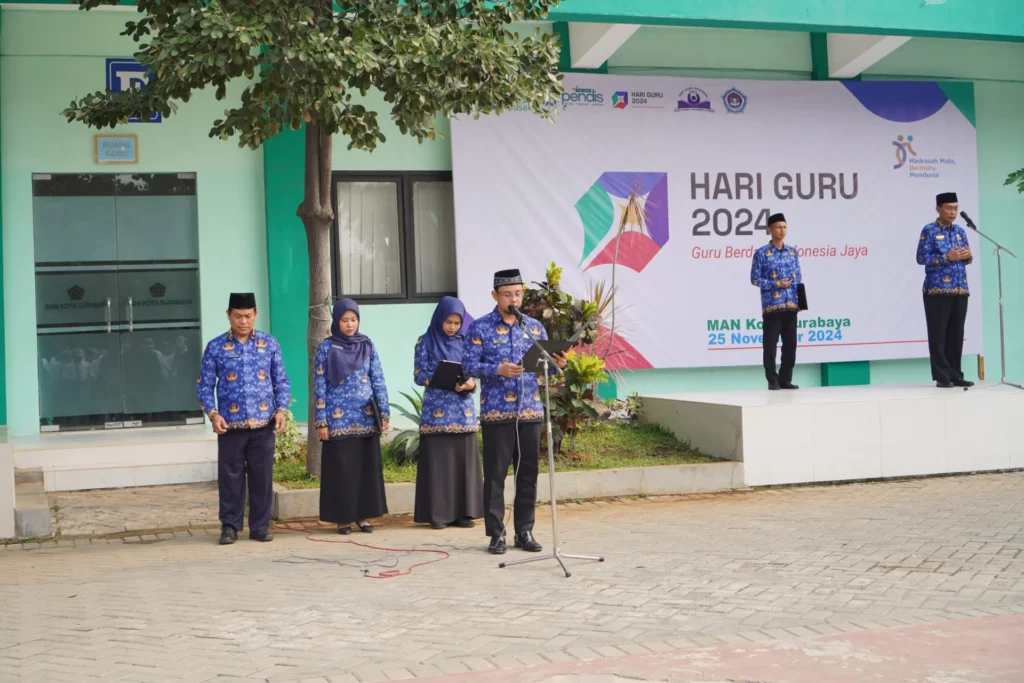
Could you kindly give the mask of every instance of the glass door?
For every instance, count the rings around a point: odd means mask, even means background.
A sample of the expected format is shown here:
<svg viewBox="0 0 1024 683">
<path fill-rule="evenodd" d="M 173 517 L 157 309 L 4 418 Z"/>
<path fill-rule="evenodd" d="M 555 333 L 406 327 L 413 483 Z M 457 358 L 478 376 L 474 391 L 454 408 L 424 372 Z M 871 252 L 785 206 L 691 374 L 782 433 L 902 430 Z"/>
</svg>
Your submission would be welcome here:
<svg viewBox="0 0 1024 683">
<path fill-rule="evenodd" d="M 198 232 L 194 174 L 53 175 L 39 174 L 33 178 L 40 423 L 42 431 L 132 427 L 203 422 L 194 390 L 201 359 L 199 319 Z"/>
<path fill-rule="evenodd" d="M 202 413 L 196 397 L 196 384 L 201 362 L 200 310 L 198 264 L 198 223 L 195 174 L 122 174 L 114 177 L 116 196 L 116 229 L 119 261 L 118 278 L 119 308 L 123 322 L 121 336 L 122 407 L 126 426 L 202 422 Z"/>
</svg>

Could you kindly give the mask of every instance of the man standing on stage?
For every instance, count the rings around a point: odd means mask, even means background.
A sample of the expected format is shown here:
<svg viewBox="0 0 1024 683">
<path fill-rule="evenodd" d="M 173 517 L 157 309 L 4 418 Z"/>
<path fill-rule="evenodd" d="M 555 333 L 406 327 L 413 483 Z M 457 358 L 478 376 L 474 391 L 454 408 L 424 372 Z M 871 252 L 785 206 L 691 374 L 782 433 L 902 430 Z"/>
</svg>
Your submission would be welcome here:
<svg viewBox="0 0 1024 683">
<path fill-rule="evenodd" d="M 966 267 L 973 259 L 965 230 L 954 223 L 958 210 L 958 198 L 954 192 L 938 194 L 936 200 L 938 219 L 923 228 L 919 240 L 916 257 L 918 264 L 926 266 L 923 293 L 932 377 L 939 388 L 972 387 L 974 382 L 965 380 L 961 367 L 964 330 L 969 296 Z"/>
<path fill-rule="evenodd" d="M 768 227 L 772 239 L 768 244 L 758 249 L 754 254 L 751 271 L 751 283 L 760 288 L 763 319 L 763 362 L 769 390 L 794 390 L 799 388 L 791 382 L 795 363 L 797 339 L 798 285 L 803 281 L 796 246 L 786 245 L 787 223 L 782 212 L 769 216 Z M 776 348 L 781 334 L 782 341 L 782 356 L 781 369 L 776 372 Z"/>
<path fill-rule="evenodd" d="M 254 329 L 257 312 L 254 294 L 234 294 L 230 295 L 227 313 L 231 329 L 208 343 L 203 357 L 197 391 L 200 402 L 218 437 L 219 517 L 222 525 L 220 545 L 233 544 L 242 527 L 247 484 L 250 498 L 249 522 L 250 538 L 262 542 L 271 541 L 273 537 L 269 530 L 272 498 L 272 473 L 276 435 L 285 429 L 285 412 L 290 404 L 290 384 L 284 368 L 279 344 L 271 335 Z"/>
<path fill-rule="evenodd" d="M 489 553 L 502 554 L 506 552 L 504 517 L 504 484 L 510 463 L 515 467 L 514 546 L 530 552 L 540 552 L 542 547 L 532 536 L 535 514 L 541 429 L 544 412 L 537 375 L 524 371 L 521 360 L 532 345 L 530 338 L 547 339 L 546 332 L 540 322 L 517 312 L 523 301 L 524 285 L 519 269 L 495 272 L 492 296 L 498 305 L 492 312 L 474 321 L 468 330 L 462 368 L 466 375 L 481 379 L 480 413 L 483 439 L 485 530 L 490 539 Z M 565 365 L 564 357 L 556 355 L 555 360 L 561 368 Z"/>
</svg>

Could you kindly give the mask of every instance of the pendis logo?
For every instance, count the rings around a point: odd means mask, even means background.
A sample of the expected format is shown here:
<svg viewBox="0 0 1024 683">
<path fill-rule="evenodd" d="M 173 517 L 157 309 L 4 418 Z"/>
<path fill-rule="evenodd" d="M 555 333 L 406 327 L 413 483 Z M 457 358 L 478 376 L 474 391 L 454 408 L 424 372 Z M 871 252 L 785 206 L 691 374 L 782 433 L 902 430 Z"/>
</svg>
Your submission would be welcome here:
<svg viewBox="0 0 1024 683">
<path fill-rule="evenodd" d="M 669 240 L 669 227 L 667 173 L 655 172 L 605 172 L 576 203 L 575 207 L 584 228 L 583 252 L 580 263 L 584 270 L 603 265 L 618 263 L 638 273 L 642 272 Z"/>
<path fill-rule="evenodd" d="M 562 106 L 573 105 L 596 106 L 604 103 L 604 96 L 592 88 L 584 88 L 579 86 L 575 86 L 570 90 L 562 93 Z"/>
<path fill-rule="evenodd" d="M 613 94 L 612 99 L 613 108 L 618 109 L 625 109 L 629 103 L 629 99 L 628 92 L 618 91 Z"/>
<path fill-rule="evenodd" d="M 67 295 L 71 301 L 79 301 L 83 299 L 85 294 L 85 290 L 81 287 L 76 284 L 67 290 Z"/>
<path fill-rule="evenodd" d="M 167 287 L 160 282 L 155 283 L 149 288 L 151 296 L 155 298 L 163 298 L 166 293 Z"/>
<path fill-rule="evenodd" d="M 898 135 L 896 140 L 891 142 L 895 148 L 896 164 L 892 167 L 895 169 L 900 169 L 906 164 L 911 157 L 917 157 L 917 152 L 912 148 L 913 139 L 913 135 L 907 135 L 905 140 L 903 135 Z"/>
<path fill-rule="evenodd" d="M 699 88 L 690 87 L 683 90 L 679 95 L 675 111 L 698 111 L 713 112 L 710 100 L 706 92 Z"/>
</svg>

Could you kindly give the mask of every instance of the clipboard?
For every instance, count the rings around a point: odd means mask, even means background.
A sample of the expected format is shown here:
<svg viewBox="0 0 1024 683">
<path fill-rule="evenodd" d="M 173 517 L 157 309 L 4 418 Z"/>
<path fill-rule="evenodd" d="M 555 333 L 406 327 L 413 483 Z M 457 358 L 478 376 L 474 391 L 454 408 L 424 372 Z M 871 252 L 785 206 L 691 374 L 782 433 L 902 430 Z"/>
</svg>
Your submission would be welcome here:
<svg viewBox="0 0 1024 683">
<path fill-rule="evenodd" d="M 797 284 L 797 288 L 798 310 L 803 311 L 808 310 L 808 305 L 805 287 L 803 283 Z"/>
<path fill-rule="evenodd" d="M 576 342 L 568 341 L 537 340 L 535 345 L 531 346 L 523 358 L 522 363 L 525 372 L 537 374 L 543 372 L 543 364 L 544 358 L 536 346 L 539 345 L 550 355 L 563 354 L 576 345 Z"/>
<path fill-rule="evenodd" d="M 457 385 L 463 382 L 464 377 L 461 363 L 446 360 L 442 360 L 438 365 L 430 379 L 429 384 L 430 388 L 454 391 Z"/>
</svg>

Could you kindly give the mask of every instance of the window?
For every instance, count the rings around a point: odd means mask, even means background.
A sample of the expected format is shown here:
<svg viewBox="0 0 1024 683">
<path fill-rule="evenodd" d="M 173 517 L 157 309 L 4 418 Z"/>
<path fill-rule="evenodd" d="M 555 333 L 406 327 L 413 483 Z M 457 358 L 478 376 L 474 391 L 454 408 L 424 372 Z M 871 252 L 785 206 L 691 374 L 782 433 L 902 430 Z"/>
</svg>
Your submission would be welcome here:
<svg viewBox="0 0 1024 683">
<path fill-rule="evenodd" d="M 373 174 L 337 172 L 332 177 L 336 221 L 332 235 L 333 291 L 335 296 L 357 298 L 360 302 L 381 303 L 428 302 L 456 292 L 454 202 L 451 173 L 393 173 Z"/>
</svg>

